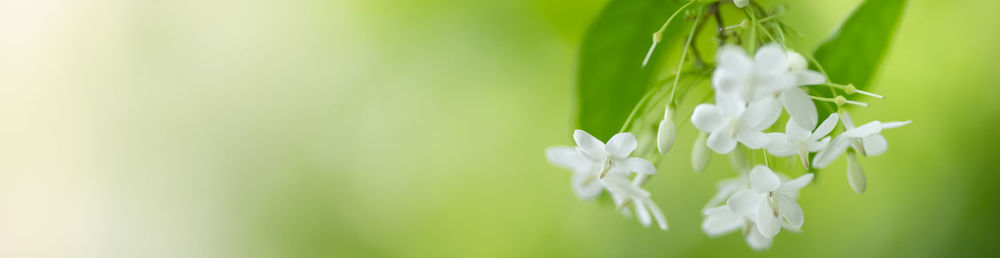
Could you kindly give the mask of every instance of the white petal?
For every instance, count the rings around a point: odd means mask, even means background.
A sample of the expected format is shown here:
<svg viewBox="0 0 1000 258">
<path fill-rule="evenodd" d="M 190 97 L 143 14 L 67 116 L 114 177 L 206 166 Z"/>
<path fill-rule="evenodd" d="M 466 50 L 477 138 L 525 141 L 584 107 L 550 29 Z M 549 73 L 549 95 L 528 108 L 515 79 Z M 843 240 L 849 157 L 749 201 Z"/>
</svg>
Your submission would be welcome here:
<svg viewBox="0 0 1000 258">
<path fill-rule="evenodd" d="M 727 206 L 733 213 L 744 216 L 751 216 L 756 213 L 756 208 L 764 199 L 765 195 L 763 194 L 757 193 L 751 190 L 745 190 L 737 192 L 727 200 Z"/>
<path fill-rule="evenodd" d="M 725 154 L 731 152 L 736 147 L 737 141 L 726 132 L 717 132 L 710 135 L 707 141 L 707 146 L 714 151 L 721 154 Z"/>
<path fill-rule="evenodd" d="M 735 118 L 741 116 L 746 110 L 746 102 L 740 95 L 734 94 L 728 94 L 724 92 L 717 92 L 715 96 L 716 106 L 719 110 L 720 114 L 725 118 Z"/>
<path fill-rule="evenodd" d="M 701 172 L 707 167 L 709 159 L 712 156 L 707 147 L 707 142 L 708 134 L 703 132 L 699 134 L 699 135 L 694 144 L 692 149 L 691 160 L 692 167 L 695 172 Z"/>
<path fill-rule="evenodd" d="M 636 213 L 636 217 L 640 224 L 647 227 L 651 225 L 652 221 L 652 219 L 650 216 L 649 212 L 643 204 L 643 202 L 639 201 L 635 201 L 631 202 L 633 203 Z"/>
<path fill-rule="evenodd" d="M 826 148 L 820 151 L 814 156 L 813 165 L 814 168 L 824 168 L 837 159 L 840 155 L 844 153 L 849 145 L 850 138 L 838 136 L 833 139 L 830 145 Z"/>
<path fill-rule="evenodd" d="M 831 140 L 831 137 L 828 136 L 818 141 L 809 142 L 808 145 L 808 151 L 811 152 L 817 152 L 827 147 Z"/>
<path fill-rule="evenodd" d="M 796 85 L 810 85 L 821 84 L 826 82 L 826 77 L 821 73 L 809 70 L 801 70 L 793 72 L 796 79 Z"/>
<path fill-rule="evenodd" d="M 848 160 L 847 175 L 849 184 L 854 191 L 860 194 L 866 192 L 867 182 L 866 177 L 862 167 L 858 161 L 853 153 L 848 153 Z"/>
<path fill-rule="evenodd" d="M 812 181 L 814 177 L 814 173 L 807 173 L 793 180 L 788 181 L 783 183 L 776 191 L 783 192 L 796 192 L 807 185 Z"/>
<path fill-rule="evenodd" d="M 715 105 L 707 104 L 700 104 L 695 108 L 691 118 L 692 123 L 695 127 L 704 132 L 715 132 L 722 128 L 725 123 L 725 120 L 720 111 Z"/>
<path fill-rule="evenodd" d="M 762 235 L 769 238 L 773 238 L 780 230 L 781 226 L 778 216 L 775 212 L 772 207 L 768 201 L 761 201 L 757 208 L 756 220 L 756 224 L 758 229 Z"/>
<path fill-rule="evenodd" d="M 731 212 L 727 206 L 721 206 L 706 210 L 706 217 L 702 224 L 703 231 L 710 237 L 715 237 L 727 234 L 738 229 L 744 225 L 744 218 Z"/>
<path fill-rule="evenodd" d="M 622 169 L 629 172 L 633 172 L 650 175 L 657 173 L 655 166 L 650 162 L 644 159 L 635 157 L 625 159 L 622 163 Z"/>
<path fill-rule="evenodd" d="M 711 198 L 706 206 L 707 207 L 715 206 L 723 202 L 728 200 L 733 194 L 739 191 L 749 189 L 748 181 L 744 176 L 740 176 L 742 177 L 733 178 L 720 181 L 717 185 L 718 192 Z"/>
<path fill-rule="evenodd" d="M 782 91 L 782 101 L 784 106 L 790 117 L 794 119 L 801 126 L 810 131 L 815 128 L 818 119 L 817 111 L 815 105 L 806 92 L 798 88 L 792 88 Z"/>
<path fill-rule="evenodd" d="M 741 72 L 746 73 L 750 72 L 753 64 L 748 54 L 740 47 L 732 45 L 726 45 L 719 49 L 716 55 L 717 62 L 719 67 L 717 70 L 724 70 L 728 72 Z"/>
<path fill-rule="evenodd" d="M 796 152 L 794 146 L 787 141 L 787 136 L 783 133 L 767 133 L 768 143 L 764 146 L 767 152 L 779 157 L 784 157 L 792 155 Z"/>
<path fill-rule="evenodd" d="M 763 130 L 768 128 L 774 124 L 778 119 L 780 117 L 782 105 L 774 98 L 766 97 L 753 102 L 749 106 L 742 122 L 747 123 L 749 127 L 758 130 Z"/>
<path fill-rule="evenodd" d="M 748 76 L 750 75 L 748 71 L 741 71 L 727 70 L 723 68 L 717 68 L 714 72 L 711 82 L 716 94 L 737 94 L 748 87 Z"/>
<path fill-rule="evenodd" d="M 846 130 L 850 130 L 855 128 L 852 117 L 851 117 L 849 113 L 845 111 L 844 110 L 841 116 L 841 122 L 843 123 L 844 127 Z"/>
<path fill-rule="evenodd" d="M 853 129 L 848 130 L 841 134 L 841 135 L 845 137 L 858 138 L 866 137 L 872 135 L 878 134 L 882 131 L 881 123 L 877 121 L 874 121 L 864 124 Z"/>
<path fill-rule="evenodd" d="M 788 222 L 790 226 L 797 229 L 802 227 L 804 221 L 804 217 L 802 208 L 798 205 L 796 201 L 787 196 L 781 195 L 776 195 L 778 203 L 779 214 Z"/>
<path fill-rule="evenodd" d="M 661 230 L 667 230 L 668 226 L 667 221 L 664 215 L 658 206 L 650 199 L 646 198 L 643 202 L 647 207 L 652 214 L 654 218 L 659 226 Z"/>
<path fill-rule="evenodd" d="M 599 140 L 588 133 L 582 130 L 575 130 L 573 137 L 581 151 L 585 152 L 587 154 L 596 157 L 602 156 L 605 152 L 604 148 L 604 144 Z"/>
<path fill-rule="evenodd" d="M 627 133 L 619 133 L 615 135 L 610 139 L 605 147 L 606 151 L 618 157 L 627 157 L 633 151 L 636 149 L 638 143 L 634 135 L 626 132 Z"/>
<path fill-rule="evenodd" d="M 787 56 L 784 50 L 777 44 L 768 44 L 757 50 L 754 59 L 753 69 L 757 72 L 775 73 L 780 72 L 785 72 L 789 70 L 789 66 Z"/>
<path fill-rule="evenodd" d="M 586 166 L 587 160 L 582 157 L 576 150 L 575 148 L 566 146 L 557 146 L 546 149 L 545 155 L 549 163 L 566 169 L 573 170 Z"/>
<path fill-rule="evenodd" d="M 610 175 L 598 180 L 601 182 L 608 188 L 610 192 L 621 195 L 636 199 L 647 198 L 650 196 L 649 192 L 634 185 L 628 182 L 627 179 L 621 176 L 610 176 Z"/>
<path fill-rule="evenodd" d="M 603 191 L 604 187 L 598 180 L 597 176 L 594 173 L 584 172 L 573 173 L 572 182 L 572 188 L 578 197 L 582 199 L 587 200 L 595 198 Z"/>
<path fill-rule="evenodd" d="M 912 122 L 912 120 L 907 120 L 909 121 L 895 122 L 887 122 L 881 123 L 882 127 L 882 129 L 888 129 L 900 127 L 904 125 L 906 125 Z"/>
<path fill-rule="evenodd" d="M 820 124 L 812 134 L 810 138 L 812 141 L 818 140 L 823 137 L 830 133 L 835 127 L 840 116 L 836 113 L 833 113 Z"/>
<path fill-rule="evenodd" d="M 808 139 L 811 133 L 809 129 L 805 128 L 793 118 L 790 118 L 786 124 L 785 130 L 787 135 L 788 142 L 799 142 L 804 141 Z"/>
<path fill-rule="evenodd" d="M 760 193 L 764 193 L 768 192 L 773 191 L 778 188 L 781 184 L 779 177 L 770 169 L 765 166 L 761 165 L 756 165 L 750 172 L 750 183 L 751 187 L 755 192 Z"/>
<path fill-rule="evenodd" d="M 866 156 L 877 156 L 882 154 L 887 151 L 888 144 L 885 138 L 881 134 L 877 134 L 862 138 L 864 139 L 862 141 Z"/>
<path fill-rule="evenodd" d="M 757 251 L 761 251 L 769 249 L 772 243 L 772 238 L 765 237 L 764 235 L 760 233 L 756 227 L 751 227 L 746 235 L 745 240 L 750 247 Z"/>
<path fill-rule="evenodd" d="M 657 147 L 658 151 L 662 154 L 667 153 L 672 147 L 674 143 L 676 132 L 676 127 L 673 121 L 669 119 L 665 119 L 660 122 L 658 129 L 657 140 Z"/>
<path fill-rule="evenodd" d="M 767 142 L 768 138 L 764 133 L 757 131 L 749 130 L 745 130 L 747 131 L 742 131 L 737 135 L 738 141 L 742 143 L 751 149 L 759 149 L 764 147 Z"/>
</svg>

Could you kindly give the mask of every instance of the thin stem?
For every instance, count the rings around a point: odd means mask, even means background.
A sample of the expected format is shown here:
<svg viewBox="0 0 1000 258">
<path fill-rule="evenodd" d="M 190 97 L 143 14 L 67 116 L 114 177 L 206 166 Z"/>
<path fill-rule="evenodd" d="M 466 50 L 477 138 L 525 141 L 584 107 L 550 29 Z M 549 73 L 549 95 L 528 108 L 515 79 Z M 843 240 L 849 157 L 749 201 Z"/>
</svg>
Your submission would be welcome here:
<svg viewBox="0 0 1000 258">
<path fill-rule="evenodd" d="M 628 127 L 633 119 L 638 110 L 645 104 L 656 91 L 651 89 L 644 94 L 644 95 L 637 104 L 633 108 L 630 113 L 625 122 L 620 129 L 619 133 L 621 133 L 625 131 Z"/>
<path fill-rule="evenodd" d="M 852 84 L 848 85 L 844 85 L 827 82 L 827 83 L 821 85 L 825 85 L 843 90 L 848 94 L 852 94 L 857 93 L 864 95 L 881 99 L 885 99 L 885 97 L 884 96 L 869 92 L 865 91 L 859 90 Z"/>
<path fill-rule="evenodd" d="M 766 151 L 766 149 L 762 148 L 763 160 L 764 158 L 765 166 L 770 167 L 768 159 L 768 155 Z"/>
<path fill-rule="evenodd" d="M 828 80 L 829 80 L 829 76 L 823 67 L 815 58 L 812 54 L 808 53 L 807 52 L 804 56 L 809 59 L 809 61 L 813 63 L 827 79 Z M 837 95 L 835 90 L 832 86 L 829 88 L 831 92 L 831 95 Z"/>
<path fill-rule="evenodd" d="M 727 37 L 726 38 L 725 32 L 728 28 L 724 27 L 724 23 L 721 15 L 719 12 L 719 2 L 715 2 L 709 6 L 709 13 L 714 16 L 717 24 L 717 36 L 720 41 L 720 44 L 724 43 Z"/>
<path fill-rule="evenodd" d="M 684 47 L 680 61 L 677 67 L 677 76 L 675 76 L 670 96 L 670 100 L 669 105 L 673 104 L 681 72 L 688 50 L 692 43 L 694 38 L 694 35 L 702 16 L 698 15 L 695 20 L 690 33 Z"/>
<path fill-rule="evenodd" d="M 705 97 L 703 97 L 701 101 L 698 103 L 703 103 L 707 102 L 710 98 L 714 96 L 715 91 L 708 91 Z M 686 125 L 690 120 L 691 119 L 683 119 L 676 127 L 680 128 Z M 688 112 L 686 116 L 683 117 L 688 118 L 689 118 L 693 115 L 694 109 L 693 109 L 689 112 Z"/>
<path fill-rule="evenodd" d="M 654 51 L 658 43 L 661 41 L 663 32 L 676 16 L 678 14 L 685 9 L 694 3 L 695 3 L 695 0 L 691 0 L 682 6 L 672 14 L 668 18 L 662 26 L 657 31 L 653 33 L 653 42 L 644 59 L 642 63 L 642 67 L 646 66 Z"/>
<path fill-rule="evenodd" d="M 705 64 L 700 52 L 698 49 L 697 45 L 692 45 L 691 51 L 694 55 L 696 68 L 701 69 L 705 66 Z M 691 37 L 693 38 L 698 38 L 705 26 L 706 26 L 707 22 L 697 23 L 696 22 L 697 28 Z M 707 16 L 711 14 L 707 12 L 701 15 Z"/>
<path fill-rule="evenodd" d="M 816 100 L 829 102 L 837 104 L 839 109 L 839 107 L 842 103 L 841 102 L 845 104 L 851 104 L 860 106 L 869 107 L 868 103 L 861 102 L 848 100 L 842 96 L 838 96 L 835 98 L 827 98 L 823 97 L 813 96 L 808 96 L 812 99 Z"/>
<path fill-rule="evenodd" d="M 762 23 L 779 17 L 779 15 L 772 15 L 767 17 L 766 17 L 759 20 L 757 21 Z"/>
<path fill-rule="evenodd" d="M 761 29 L 761 33 L 762 31 L 766 37 L 767 36 L 769 40 L 774 41 L 776 41 L 772 34 L 760 23 L 759 22 L 755 24 Z M 784 45 L 782 42 L 782 46 L 784 47 Z"/>
<path fill-rule="evenodd" d="M 751 21 L 750 31 L 749 36 L 749 49 L 750 53 L 754 53 L 756 49 L 756 41 L 757 27 L 757 23 L 756 16 L 751 13 L 751 12 L 752 11 L 745 8 L 742 10 L 744 10 L 745 16 L 747 16 Z"/>
</svg>

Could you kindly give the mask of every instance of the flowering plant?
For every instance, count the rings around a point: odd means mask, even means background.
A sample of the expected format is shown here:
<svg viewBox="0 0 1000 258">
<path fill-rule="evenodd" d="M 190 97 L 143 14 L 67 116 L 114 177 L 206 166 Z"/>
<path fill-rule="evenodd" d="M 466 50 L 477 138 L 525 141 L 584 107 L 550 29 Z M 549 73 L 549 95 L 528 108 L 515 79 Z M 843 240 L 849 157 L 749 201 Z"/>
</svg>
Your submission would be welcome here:
<svg viewBox="0 0 1000 258">
<path fill-rule="evenodd" d="M 871 79 L 883 56 L 905 2 L 901 0 L 868 0 L 863 2 L 832 37 L 810 54 L 795 45 L 795 31 L 783 20 L 784 7 L 767 8 L 752 0 L 714 1 L 693 0 L 681 3 L 664 1 L 612 1 L 595 24 L 583 46 L 581 62 L 579 129 L 572 134 L 577 147 L 551 147 L 544 152 L 551 163 L 572 171 L 572 189 L 581 199 L 593 199 L 606 192 L 625 215 L 632 215 L 626 207 L 633 205 L 637 219 L 648 227 L 654 219 L 662 230 L 667 230 L 666 218 L 643 185 L 657 173 L 658 166 L 674 145 L 678 127 L 689 123 L 699 131 L 691 155 L 693 171 L 705 170 L 712 152 L 729 156 L 738 177 L 721 182 L 717 193 L 703 210 L 702 230 L 711 237 L 740 229 L 748 245 L 756 250 L 767 250 L 781 229 L 800 232 L 804 224 L 805 213 L 797 201 L 799 191 L 808 186 L 818 172 L 846 153 L 848 179 L 854 192 L 865 193 L 867 182 L 858 158 L 881 155 L 889 148 L 882 130 L 904 126 L 910 122 L 869 122 L 856 127 L 848 110 L 850 106 L 869 107 L 861 95 L 876 99 L 885 98 L 869 91 Z M 647 26 L 646 19 L 624 18 L 624 10 L 671 10 L 664 24 L 652 34 L 652 44 L 640 59 L 632 45 L 616 46 L 616 41 L 596 40 L 603 30 L 617 29 L 618 21 L 630 21 Z M 628 66 L 599 70 L 600 65 L 587 59 L 591 49 L 620 49 Z M 678 42 L 681 50 L 676 67 L 663 67 L 660 62 L 670 58 L 662 52 L 672 51 L 666 42 Z M 801 166 L 782 168 L 800 175 L 793 179 L 775 171 L 777 160 L 790 159 Z M 743 17 L 739 23 L 728 24 L 726 12 L 734 12 Z M 714 41 L 713 48 L 705 49 L 698 43 L 708 37 Z M 708 23 L 715 23 L 714 33 L 704 34 Z M 714 63 L 704 59 L 706 53 L 714 53 Z M 859 48 L 855 42 L 877 42 Z M 635 8 L 646 3 L 653 9 Z M 690 30 L 677 27 L 689 22 Z M 660 74 L 668 74 L 664 79 L 654 79 Z M 611 136 L 606 143 L 599 139 Z M 609 77 L 623 79 L 612 82 Z"/>
</svg>

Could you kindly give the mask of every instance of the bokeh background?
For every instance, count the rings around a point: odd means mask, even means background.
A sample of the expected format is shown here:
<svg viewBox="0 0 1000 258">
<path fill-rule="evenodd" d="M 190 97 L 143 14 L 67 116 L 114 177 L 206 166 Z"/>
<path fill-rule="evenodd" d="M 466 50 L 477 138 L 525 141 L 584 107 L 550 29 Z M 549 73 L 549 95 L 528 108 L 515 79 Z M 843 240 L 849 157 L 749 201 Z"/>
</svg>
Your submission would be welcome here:
<svg viewBox="0 0 1000 258">
<path fill-rule="evenodd" d="M 569 172 L 548 165 L 542 154 L 547 146 L 570 144 L 575 55 L 586 27 L 604 4 L 603 0 L 367 1 L 323 0 L 251 1 L 0 0 L 0 257 L 707 257 L 711 256 L 902 257 L 984 257 L 1000 255 L 1000 192 L 997 169 L 1000 83 L 996 60 L 1000 60 L 1000 1 L 911 1 L 875 88 L 888 98 L 855 115 L 857 120 L 914 120 L 914 124 L 887 132 L 890 152 L 864 161 L 870 188 L 863 196 L 850 191 L 840 161 L 801 194 L 806 220 L 803 234 L 781 233 L 769 253 L 753 253 L 736 234 L 710 240 L 700 230 L 700 209 L 713 193 L 715 181 L 732 175 L 725 159 L 717 157 L 702 175 L 690 171 L 688 153 L 695 134 L 690 126 L 681 129 L 677 146 L 649 187 L 671 222 L 669 232 L 645 228 L 598 203 L 579 201 L 569 189 Z M 810 47 L 830 33 L 858 1 L 788 1 L 766 1 L 789 4 L 788 21 L 800 30 Z"/>
</svg>

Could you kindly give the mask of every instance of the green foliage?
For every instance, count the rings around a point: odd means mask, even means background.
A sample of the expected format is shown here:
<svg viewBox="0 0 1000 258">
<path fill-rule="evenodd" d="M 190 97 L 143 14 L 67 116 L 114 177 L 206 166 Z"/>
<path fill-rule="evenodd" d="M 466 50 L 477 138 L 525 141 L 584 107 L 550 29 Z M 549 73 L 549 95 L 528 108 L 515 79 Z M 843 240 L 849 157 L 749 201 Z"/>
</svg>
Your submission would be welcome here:
<svg viewBox="0 0 1000 258">
<path fill-rule="evenodd" d="M 680 37 L 687 31 L 681 17 L 676 18 L 664 32 L 661 42 L 646 67 L 642 67 L 641 63 L 651 42 L 651 36 L 673 12 L 679 9 L 686 2 L 671 0 L 611 0 L 604 8 L 589 29 L 581 44 L 577 83 L 577 126 L 600 139 L 606 140 L 616 133 L 624 122 L 632 109 L 655 80 L 663 57 L 681 43 Z"/>
<path fill-rule="evenodd" d="M 871 88 L 871 84 L 883 58 L 886 54 L 906 3 L 906 0 L 865 0 L 853 12 L 833 35 L 816 49 L 814 56 L 828 75 L 831 82 L 842 84 L 854 84 L 857 89 L 866 90 Z M 819 118 L 825 117 L 835 110 L 835 106 L 830 103 L 819 102 Z M 832 97 L 832 92 L 825 87 L 811 87 L 812 95 Z M 845 96 L 849 98 L 857 98 L 856 94 Z"/>
</svg>

